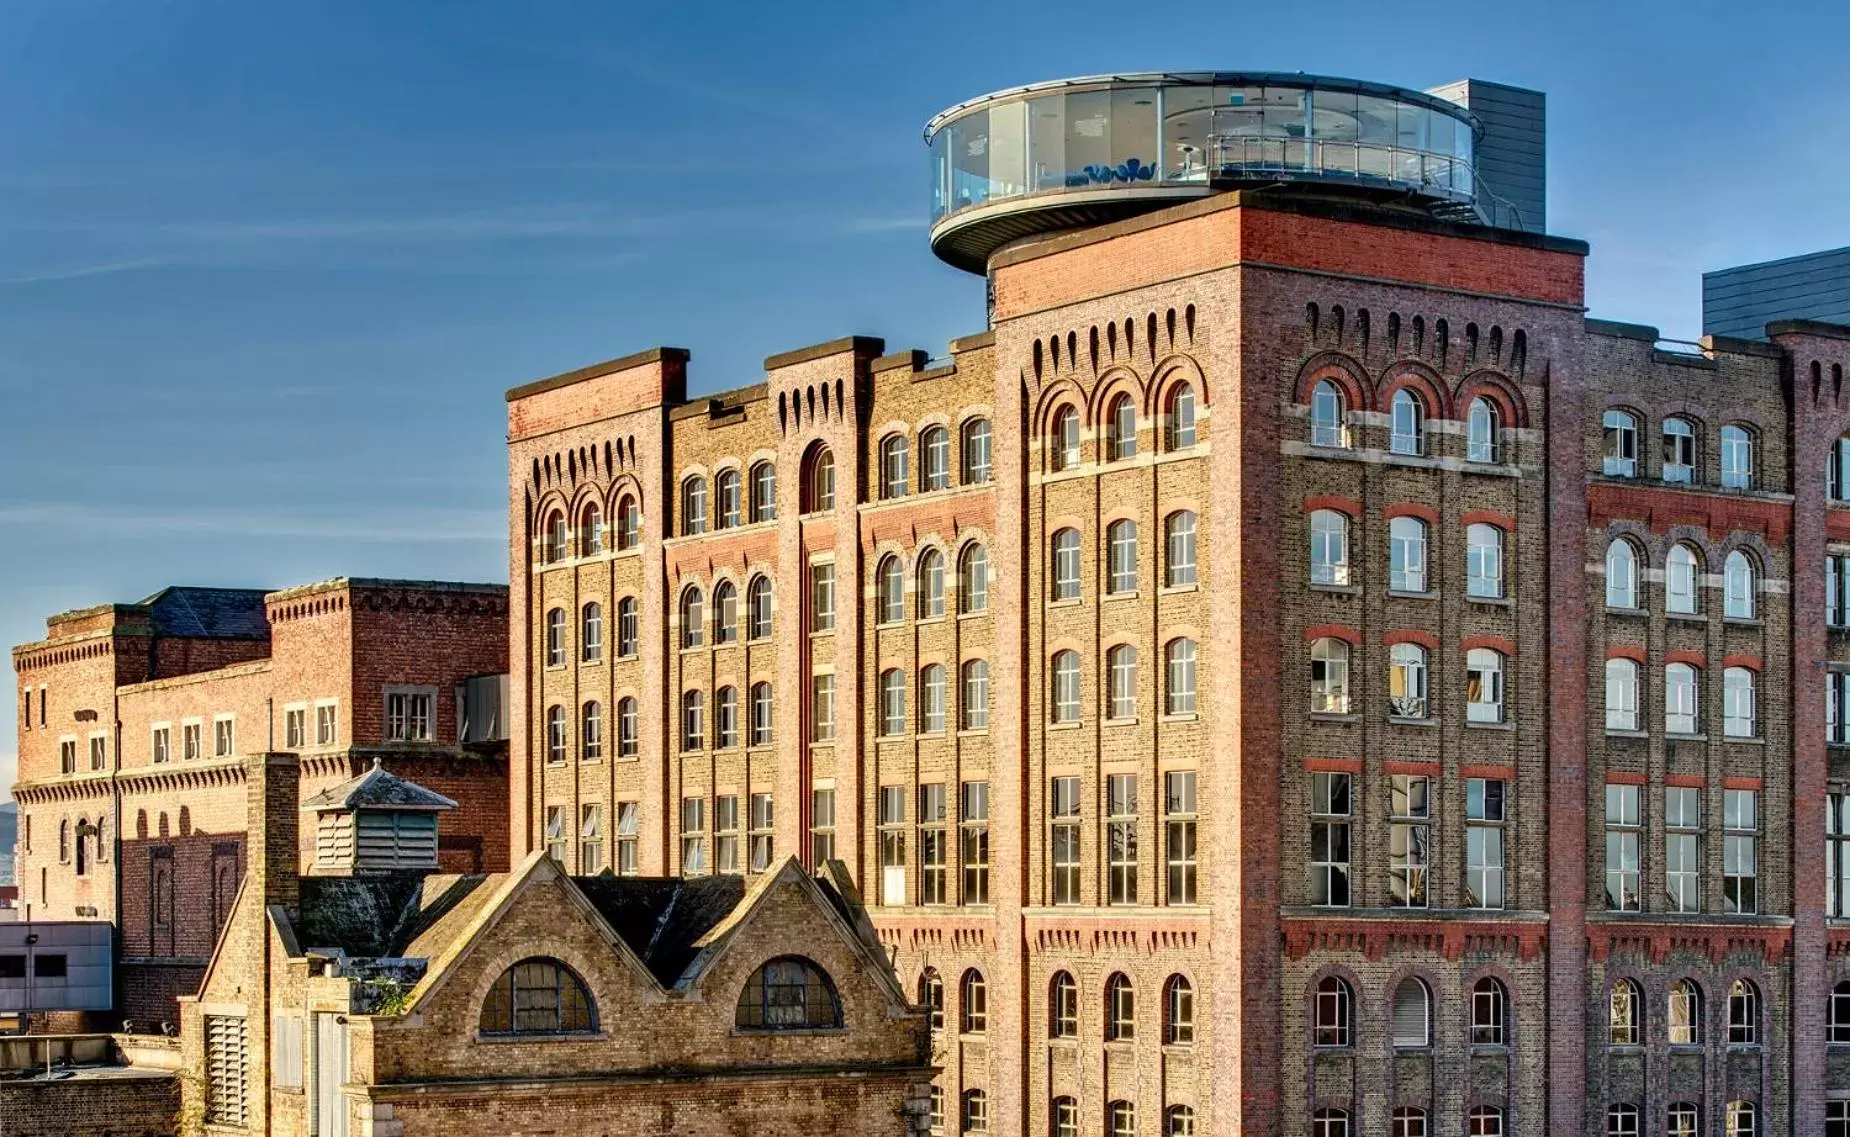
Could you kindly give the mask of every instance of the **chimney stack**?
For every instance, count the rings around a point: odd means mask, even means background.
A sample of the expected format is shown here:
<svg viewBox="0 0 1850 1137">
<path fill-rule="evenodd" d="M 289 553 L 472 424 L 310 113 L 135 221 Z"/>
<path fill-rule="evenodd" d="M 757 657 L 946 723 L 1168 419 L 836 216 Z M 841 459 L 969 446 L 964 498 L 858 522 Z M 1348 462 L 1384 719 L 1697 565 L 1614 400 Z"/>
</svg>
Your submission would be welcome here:
<svg viewBox="0 0 1850 1137">
<path fill-rule="evenodd" d="M 292 753 L 255 754 L 246 759 L 247 783 L 247 881 L 265 906 L 279 905 L 292 912 L 299 909 L 301 857 L 299 842 L 300 808 L 300 773 L 298 756 Z"/>
</svg>

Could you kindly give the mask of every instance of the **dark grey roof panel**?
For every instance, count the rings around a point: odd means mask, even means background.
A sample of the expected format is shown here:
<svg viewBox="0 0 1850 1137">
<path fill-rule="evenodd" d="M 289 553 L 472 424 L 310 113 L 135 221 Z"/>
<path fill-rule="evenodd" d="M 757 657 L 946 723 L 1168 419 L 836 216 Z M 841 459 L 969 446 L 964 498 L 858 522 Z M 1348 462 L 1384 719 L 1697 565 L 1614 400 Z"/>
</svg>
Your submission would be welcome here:
<svg viewBox="0 0 1850 1137">
<path fill-rule="evenodd" d="M 174 586 L 163 589 L 140 603 L 149 610 L 157 631 L 164 636 L 195 638 L 267 639 L 270 634 L 264 600 L 267 590 Z"/>
</svg>

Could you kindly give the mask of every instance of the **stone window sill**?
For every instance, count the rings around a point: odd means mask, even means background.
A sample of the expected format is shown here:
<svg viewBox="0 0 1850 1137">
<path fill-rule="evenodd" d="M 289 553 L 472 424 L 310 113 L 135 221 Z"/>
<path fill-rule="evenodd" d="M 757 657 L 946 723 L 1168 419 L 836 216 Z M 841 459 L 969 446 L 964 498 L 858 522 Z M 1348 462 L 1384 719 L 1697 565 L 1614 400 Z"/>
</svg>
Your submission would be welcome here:
<svg viewBox="0 0 1850 1137">
<path fill-rule="evenodd" d="M 1507 596 L 1480 596 L 1467 593 L 1465 598 L 1468 603 L 1502 607 L 1513 607 L 1513 600 Z"/>
<path fill-rule="evenodd" d="M 1440 600 L 1440 590 L 1434 589 L 1419 591 L 1414 591 L 1390 589 L 1387 594 L 1390 599 L 1404 599 L 1430 601 Z"/>
<path fill-rule="evenodd" d="M 1513 732 L 1515 728 L 1514 724 L 1508 721 L 1492 722 L 1467 720 L 1465 724 L 1467 729 L 1476 729 Z"/>
<path fill-rule="evenodd" d="M 1359 722 L 1361 717 L 1358 713 L 1346 712 L 1320 712 L 1312 711 L 1309 716 L 1312 722 L 1348 723 Z"/>
<path fill-rule="evenodd" d="M 1388 722 L 1392 725 L 1428 728 L 1435 728 L 1439 726 L 1439 719 L 1430 716 L 1422 717 L 1406 717 L 1389 715 Z"/>
<path fill-rule="evenodd" d="M 1189 584 L 1167 585 L 1160 589 L 1159 595 L 1178 595 L 1192 593 L 1199 590 L 1198 582 Z"/>
<path fill-rule="evenodd" d="M 1362 591 L 1360 585 L 1348 584 L 1318 583 L 1313 581 L 1309 586 L 1311 591 L 1342 595 L 1360 595 Z"/>
</svg>

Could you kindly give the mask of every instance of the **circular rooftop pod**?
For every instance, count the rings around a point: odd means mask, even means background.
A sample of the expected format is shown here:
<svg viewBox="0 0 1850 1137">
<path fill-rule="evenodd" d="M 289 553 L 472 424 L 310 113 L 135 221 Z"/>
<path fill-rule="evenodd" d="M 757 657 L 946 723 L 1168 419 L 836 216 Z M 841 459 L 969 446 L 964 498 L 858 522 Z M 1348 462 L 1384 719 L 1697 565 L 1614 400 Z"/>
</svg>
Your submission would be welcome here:
<svg viewBox="0 0 1850 1137">
<path fill-rule="evenodd" d="M 1063 80 L 998 92 L 949 108 L 925 127 L 933 167 L 931 245 L 938 257 L 959 268 L 983 274 L 993 253 L 1022 238 L 1100 224 L 1234 189 L 1286 184 L 1374 200 L 1399 202 L 1453 220 L 1478 221 L 1473 157 L 1480 124 L 1466 109 L 1431 94 L 1355 80 L 1283 73 L 1209 72 L 1131 74 Z"/>
</svg>

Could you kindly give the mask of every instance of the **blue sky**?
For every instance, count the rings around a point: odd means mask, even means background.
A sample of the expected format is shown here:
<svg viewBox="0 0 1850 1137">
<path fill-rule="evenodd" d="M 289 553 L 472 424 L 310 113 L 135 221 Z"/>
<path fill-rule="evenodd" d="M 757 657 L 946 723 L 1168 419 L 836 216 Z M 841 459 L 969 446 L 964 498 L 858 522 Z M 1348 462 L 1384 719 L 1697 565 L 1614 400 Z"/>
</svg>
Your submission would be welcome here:
<svg viewBox="0 0 1850 1137">
<path fill-rule="evenodd" d="M 1380 2 L 1283 5 L 1089 3 L 973 5 L 421 3 L 0 0 L 0 471 L 0 641 L 37 639 L 49 611 L 145 595 L 166 583 L 283 586 L 341 574 L 503 580 L 503 389 L 519 382 L 665 342 L 691 348 L 696 392 L 756 382 L 764 355 L 854 332 L 933 350 L 983 326 L 981 283 L 934 261 L 926 247 L 923 121 L 941 107 L 1001 86 L 1110 70 L 1235 68 L 1319 71 L 1424 87 L 1470 75 L 1548 92 L 1550 230 L 1593 242 L 1588 284 L 1594 313 L 1697 335 L 1701 270 L 1850 243 L 1850 99 L 1839 76 L 1850 5 L 1815 3 L 1479 3 L 1457 13 Z M 0 787 L 14 737 L 0 738 Z"/>
</svg>

